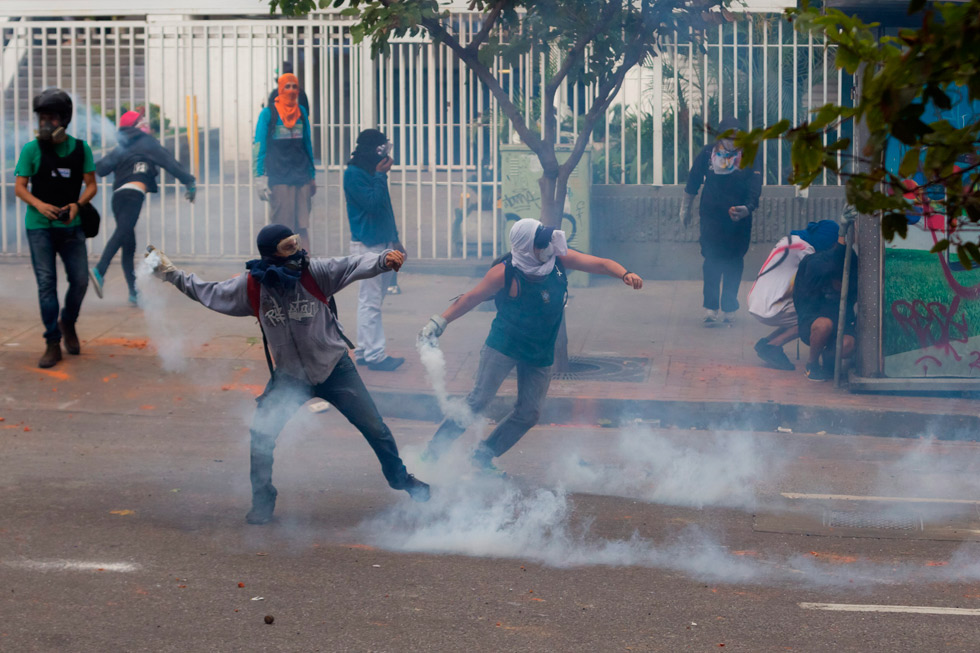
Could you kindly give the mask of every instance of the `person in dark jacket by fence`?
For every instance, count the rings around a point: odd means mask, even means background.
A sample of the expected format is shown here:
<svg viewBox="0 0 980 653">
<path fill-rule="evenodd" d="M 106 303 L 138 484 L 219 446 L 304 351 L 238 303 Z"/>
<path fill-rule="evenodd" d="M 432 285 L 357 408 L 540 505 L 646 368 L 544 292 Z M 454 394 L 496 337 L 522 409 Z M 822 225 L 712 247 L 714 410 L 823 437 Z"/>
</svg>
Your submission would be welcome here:
<svg viewBox="0 0 980 653">
<path fill-rule="evenodd" d="M 149 124 L 141 112 L 127 111 L 119 119 L 118 146 L 96 164 L 96 173 L 101 177 L 114 173 L 112 207 L 117 227 L 109 239 L 97 265 L 91 269 L 89 275 L 96 294 L 102 299 L 105 275 L 115 254 L 122 248 L 122 267 L 129 290 L 129 302 L 137 304 L 134 268 L 136 241 L 135 228 L 147 193 L 157 192 L 159 169 L 163 168 L 186 186 L 185 198 L 192 203 L 196 195 L 195 177 L 149 133 Z"/>
<path fill-rule="evenodd" d="M 724 312 L 723 321 L 728 324 L 733 322 L 739 305 L 737 297 L 744 264 L 744 257 L 749 248 L 753 213 L 758 206 L 763 178 L 756 167 L 744 169 L 740 167 L 742 150 L 735 148 L 732 135 L 722 138 L 727 131 L 740 129 L 737 119 L 727 117 L 718 125 L 716 141 L 705 146 L 695 159 L 689 175 L 681 208 L 681 221 L 687 227 L 692 219 L 693 201 L 700 187 L 704 184 L 699 210 L 700 222 L 700 245 L 703 258 L 703 306 L 705 310 L 704 325 L 709 327 L 719 323 L 718 307 Z M 719 286 L 721 286 L 721 295 L 719 304 Z"/>
<path fill-rule="evenodd" d="M 855 329 L 856 317 L 854 307 L 857 297 L 857 255 L 851 250 L 851 264 L 848 285 L 847 303 L 843 327 L 838 324 L 843 282 L 843 271 L 847 248 L 844 237 L 847 223 L 854 220 L 856 212 L 849 206 L 841 217 L 841 229 L 838 241 L 832 248 L 809 255 L 801 261 L 796 277 L 793 293 L 793 301 L 797 312 L 799 337 L 810 348 L 805 370 L 806 377 L 813 381 L 825 381 L 833 378 L 836 340 L 838 328 L 843 328 L 844 332 L 841 355 L 842 359 L 850 358 L 855 346 Z"/>
</svg>

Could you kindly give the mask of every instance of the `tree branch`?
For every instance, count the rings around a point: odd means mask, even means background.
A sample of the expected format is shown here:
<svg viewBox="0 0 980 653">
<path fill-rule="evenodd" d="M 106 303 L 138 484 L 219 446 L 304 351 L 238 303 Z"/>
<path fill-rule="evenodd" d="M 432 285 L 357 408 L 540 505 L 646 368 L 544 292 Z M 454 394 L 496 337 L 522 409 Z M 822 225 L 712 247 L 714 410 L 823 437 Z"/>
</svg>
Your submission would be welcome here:
<svg viewBox="0 0 980 653">
<path fill-rule="evenodd" d="M 555 98 L 557 91 L 576 61 L 580 60 L 588 44 L 602 31 L 607 29 L 617 14 L 617 9 L 621 7 L 621 3 L 615 0 L 606 5 L 602 12 L 602 16 L 593 29 L 579 38 L 563 61 L 555 75 L 546 84 L 543 92 L 542 111 L 547 113 L 543 116 L 544 122 L 544 141 L 553 144 L 557 144 L 557 115 L 549 109 L 555 105 Z"/>
<path fill-rule="evenodd" d="M 490 12 L 487 13 L 480 30 L 466 47 L 467 50 L 476 53 L 479 49 L 480 45 L 486 40 L 497 20 L 507 2 L 506 0 L 498 0 L 494 5 Z"/>
<path fill-rule="evenodd" d="M 521 138 L 534 152 L 540 156 L 544 153 L 544 144 L 541 138 L 529 129 L 520 113 L 489 69 L 480 62 L 476 53 L 469 51 L 460 44 L 457 38 L 447 31 L 437 19 L 423 18 L 421 23 L 434 38 L 449 47 L 477 76 L 488 88 L 492 95 L 498 102 L 503 113 L 511 122 Z"/>
</svg>

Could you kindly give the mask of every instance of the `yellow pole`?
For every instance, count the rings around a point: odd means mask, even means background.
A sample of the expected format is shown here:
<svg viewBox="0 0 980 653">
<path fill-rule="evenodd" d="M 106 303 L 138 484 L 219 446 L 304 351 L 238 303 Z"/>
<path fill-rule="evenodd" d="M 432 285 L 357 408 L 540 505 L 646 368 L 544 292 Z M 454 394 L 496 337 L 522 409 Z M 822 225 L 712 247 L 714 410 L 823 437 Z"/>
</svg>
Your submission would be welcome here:
<svg viewBox="0 0 980 653">
<path fill-rule="evenodd" d="M 197 99 L 195 94 L 193 97 L 193 121 L 194 153 L 194 165 L 193 174 L 198 177 L 200 164 L 200 140 L 198 128 L 199 124 L 199 119 L 197 109 Z"/>
<path fill-rule="evenodd" d="M 196 170 L 194 166 L 195 157 L 194 154 L 194 145 L 191 126 L 193 122 L 193 119 L 191 111 L 191 99 L 190 95 L 185 95 L 185 110 L 187 129 L 188 155 L 190 159 L 190 166 L 192 174 L 196 174 Z"/>
</svg>

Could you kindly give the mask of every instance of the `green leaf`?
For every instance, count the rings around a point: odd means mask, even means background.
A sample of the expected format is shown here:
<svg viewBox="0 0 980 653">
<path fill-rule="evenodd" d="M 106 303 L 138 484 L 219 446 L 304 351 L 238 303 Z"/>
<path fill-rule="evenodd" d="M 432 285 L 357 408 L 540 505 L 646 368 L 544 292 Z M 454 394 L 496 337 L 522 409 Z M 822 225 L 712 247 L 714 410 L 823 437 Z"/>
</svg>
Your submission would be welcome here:
<svg viewBox="0 0 980 653">
<path fill-rule="evenodd" d="M 950 244 L 949 239 L 943 239 L 939 241 L 930 249 L 930 253 L 939 253 L 945 251 L 949 248 Z"/>
<path fill-rule="evenodd" d="M 903 157 L 899 169 L 899 173 L 901 177 L 909 178 L 913 176 L 919 168 L 920 158 L 920 148 L 910 148 Z"/>
<path fill-rule="evenodd" d="M 959 261 L 965 269 L 970 270 L 973 266 L 968 253 L 964 245 L 956 245 L 956 251 Z"/>
<path fill-rule="evenodd" d="M 908 229 L 908 221 L 905 213 L 895 212 L 891 212 L 885 214 L 882 218 L 882 230 L 884 238 L 889 241 L 892 241 L 896 235 L 903 239 L 906 238 Z"/>
</svg>

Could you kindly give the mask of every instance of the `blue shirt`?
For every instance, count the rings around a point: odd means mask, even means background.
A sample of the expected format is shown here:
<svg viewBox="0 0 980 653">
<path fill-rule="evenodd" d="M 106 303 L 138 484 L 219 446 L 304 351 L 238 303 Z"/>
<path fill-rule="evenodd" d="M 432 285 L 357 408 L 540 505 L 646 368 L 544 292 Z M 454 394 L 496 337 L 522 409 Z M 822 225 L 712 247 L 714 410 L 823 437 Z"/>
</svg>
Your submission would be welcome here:
<svg viewBox="0 0 980 653">
<path fill-rule="evenodd" d="M 387 184 L 387 174 L 378 172 L 370 173 L 355 165 L 348 165 L 345 171 L 343 183 L 352 240 L 360 242 L 368 246 L 398 242 L 399 236 Z"/>
</svg>

